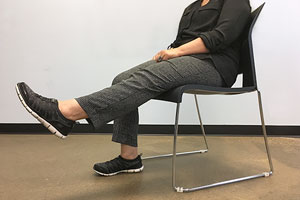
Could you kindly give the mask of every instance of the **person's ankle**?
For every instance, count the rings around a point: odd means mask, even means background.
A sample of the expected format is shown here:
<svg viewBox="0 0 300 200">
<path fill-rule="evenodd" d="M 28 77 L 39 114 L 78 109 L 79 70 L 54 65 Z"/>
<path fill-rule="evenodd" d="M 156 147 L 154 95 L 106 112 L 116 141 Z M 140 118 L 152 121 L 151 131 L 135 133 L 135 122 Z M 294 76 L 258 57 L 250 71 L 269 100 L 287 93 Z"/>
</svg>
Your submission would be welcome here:
<svg viewBox="0 0 300 200">
<path fill-rule="evenodd" d="M 137 158 L 138 156 L 137 152 L 136 154 L 121 154 L 121 157 L 124 159 L 129 160 L 133 160 Z"/>
<path fill-rule="evenodd" d="M 65 103 L 65 101 L 58 101 L 58 108 L 59 110 L 65 118 L 73 121 L 76 121 L 76 119 L 74 119 L 74 118 L 71 111 L 70 110 L 68 104 Z"/>
<path fill-rule="evenodd" d="M 88 117 L 87 113 L 86 113 L 75 99 L 70 99 L 72 100 L 60 101 L 59 100 L 58 105 L 59 109 L 65 118 L 69 119 L 70 120 L 74 121 L 82 119 L 84 119 L 88 118 Z"/>
</svg>

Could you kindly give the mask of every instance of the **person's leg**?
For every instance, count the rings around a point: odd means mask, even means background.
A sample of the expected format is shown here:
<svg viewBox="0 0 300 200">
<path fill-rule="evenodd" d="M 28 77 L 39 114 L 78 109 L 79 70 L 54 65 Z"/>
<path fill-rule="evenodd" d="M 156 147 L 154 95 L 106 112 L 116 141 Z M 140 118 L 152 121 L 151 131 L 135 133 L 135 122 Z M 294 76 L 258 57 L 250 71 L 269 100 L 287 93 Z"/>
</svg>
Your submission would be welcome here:
<svg viewBox="0 0 300 200">
<path fill-rule="evenodd" d="M 108 176 L 114 175 L 121 172 L 141 172 L 144 167 L 141 158 L 138 154 L 137 141 L 139 115 L 138 114 L 138 107 L 132 111 L 126 114 L 114 119 L 113 128 L 113 132 L 112 141 L 119 143 L 121 147 L 120 150 L 120 156 L 110 161 L 105 162 L 95 163 L 93 168 L 95 172 L 101 175 Z M 142 64 L 136 67 L 130 69 L 117 75 L 112 82 L 112 85 L 118 84 L 122 81 L 127 79 L 135 72 L 153 63 L 153 60 Z M 115 165 L 117 167 L 111 167 Z"/>
<path fill-rule="evenodd" d="M 116 142 L 121 144 L 121 156 L 124 158 L 129 159 L 136 158 L 138 155 L 138 151 L 137 147 L 138 145 L 137 141 L 138 127 L 139 117 L 138 113 L 138 109 L 136 109 L 126 114 L 115 119 L 114 120 L 112 141 Z"/>
<path fill-rule="evenodd" d="M 129 78 L 109 87 L 95 93 L 66 102 L 59 102 L 56 100 L 43 97 L 35 93 L 24 83 L 18 83 L 16 88 L 19 98 L 28 111 L 45 125 L 53 134 L 63 132 L 59 137 L 65 137 L 72 128 L 75 120 L 88 117 L 94 126 L 98 128 L 110 121 L 125 115 L 135 110 L 141 105 L 149 100 L 174 87 L 186 84 L 199 84 L 215 86 L 219 86 L 223 85 L 223 81 L 221 77 L 210 62 L 201 60 L 188 56 L 184 56 L 157 63 L 154 61 L 149 61 L 150 64 L 143 68 L 132 73 Z M 60 109 L 64 112 L 66 107 L 71 108 L 66 110 L 70 110 L 72 120 L 70 120 L 61 113 Z"/>
<path fill-rule="evenodd" d="M 113 128 L 113 132 L 112 141 L 116 142 L 121 144 L 121 152 L 120 154 L 123 158 L 128 159 L 133 159 L 137 158 L 138 154 L 137 141 L 138 128 L 139 118 L 138 108 L 137 108 L 132 111 L 126 114 L 115 119 L 114 118 Z M 157 61 L 149 61 L 132 68 L 117 75 L 112 82 L 112 86 L 113 85 L 117 84 L 124 80 L 129 79 L 132 74 L 153 64 Z"/>
<path fill-rule="evenodd" d="M 88 117 L 87 113 L 84 111 L 75 99 L 69 99 L 71 100 L 58 101 L 58 106 L 63 115 L 68 119 L 75 121 L 78 120 L 83 119 L 87 119 Z M 113 79 L 112 84 L 113 85 L 114 85 L 121 82 L 122 81 L 128 79 L 133 73 L 145 68 L 150 65 L 154 64 L 157 61 L 150 60 L 150 61 L 143 63 L 137 66 L 123 72 L 119 74 Z M 128 116 L 124 117 L 126 116 L 120 118 L 124 118 L 122 119 L 133 118 Z M 138 114 L 134 114 L 135 117 Z M 134 111 L 138 112 L 137 110 Z"/>
<path fill-rule="evenodd" d="M 223 84 L 222 78 L 209 61 L 203 61 L 189 56 L 185 56 L 158 63 L 151 61 L 141 67 L 132 68 L 136 70 L 129 70 L 116 77 L 112 86 L 87 96 L 77 98 L 77 109 L 71 109 L 71 113 L 75 110 L 79 110 L 79 114 L 75 112 L 73 120 L 77 117 L 89 117 L 97 129 L 102 125 L 114 119 L 116 120 L 115 133 L 121 133 L 116 135 L 121 135 L 118 137 L 113 137 L 116 142 L 122 143 L 122 141 L 127 140 L 124 144 L 133 146 L 137 146 L 135 140 L 129 140 L 131 132 L 137 132 L 138 115 L 137 110 L 138 106 L 160 94 L 172 88 L 185 84 L 194 84 L 196 83 L 205 85 L 222 86 Z M 126 135 L 125 130 L 131 125 L 133 126 L 127 130 L 136 130 L 134 131 L 126 131 L 130 135 Z M 118 123 L 119 119 L 123 119 L 121 121 L 127 120 L 127 123 Z M 75 100 L 73 98 L 72 103 L 76 104 Z"/>
<path fill-rule="evenodd" d="M 58 101 L 58 107 L 61 112 L 63 115 L 65 117 L 70 120 L 75 121 L 80 119 L 84 119 L 88 118 L 88 116 L 87 114 L 81 107 L 75 99 L 71 99 L 71 100 Z"/>
<path fill-rule="evenodd" d="M 76 99 L 79 104 L 88 115 L 97 129 L 104 124 L 112 120 L 125 115 L 137 109 L 139 106 L 153 98 L 175 87 L 186 84 L 199 84 L 215 86 L 222 86 L 223 84 L 222 78 L 209 61 L 203 61 L 189 56 L 185 56 L 165 61 L 154 63 L 149 66 L 131 74 L 129 78 L 102 90 L 86 96 L 82 97 Z"/>
<path fill-rule="evenodd" d="M 126 146 L 135 147 L 137 147 L 137 143 L 138 126 L 139 118 L 138 107 L 128 113 L 114 119 L 113 130 L 113 134 L 112 141 L 122 144 L 125 148 L 121 147 L 121 154 L 126 158 L 127 153 L 125 150 L 128 149 Z M 115 85 L 129 78 L 134 73 L 151 65 L 155 63 L 155 61 L 149 61 L 135 67 L 121 73 L 116 76 L 112 82 L 112 85 Z M 136 151 L 135 158 L 137 155 L 137 148 L 136 149 L 135 153 Z M 133 156 L 135 155 L 131 155 L 131 157 Z"/>
<path fill-rule="evenodd" d="M 72 100 L 74 108 L 70 110 L 75 113 L 73 120 L 77 120 L 77 118 L 89 118 L 97 128 L 110 121 L 126 115 L 136 110 L 142 104 L 168 90 L 175 87 L 186 84 L 199 84 L 215 86 L 222 86 L 223 84 L 222 78 L 213 66 L 211 62 L 199 60 L 192 57 L 185 56 L 178 58 L 172 59 L 168 61 L 163 61 L 159 63 L 153 62 L 148 66 L 132 73 L 130 77 L 110 87 L 92 94 Z M 41 104 L 47 104 L 46 108 L 50 102 L 54 105 L 56 103 L 50 99 L 42 97 L 32 92 L 28 102 L 33 101 L 32 106 L 39 105 L 37 111 L 43 114 L 45 110 Z M 122 149 L 128 152 L 135 149 L 130 148 L 135 146 L 135 144 L 131 141 Z M 140 156 L 133 162 L 136 162 L 136 168 L 133 170 L 142 171 Z M 62 112 L 66 106 L 73 107 L 62 101 L 60 104 Z M 22 97 L 26 96 L 29 89 L 27 88 L 22 96 Z M 58 108 L 58 106 L 56 106 L 55 110 L 55 113 L 61 113 Z M 115 162 L 120 163 L 123 158 L 118 158 Z M 109 173 L 109 175 L 113 175 L 116 173 Z M 106 168 L 106 170 L 111 170 L 111 168 Z M 39 99 L 38 103 L 34 100 Z M 46 113 L 48 117 L 48 109 Z M 130 166 L 134 163 L 130 162 Z M 108 163 L 109 164 L 105 166 L 112 165 Z"/>
<path fill-rule="evenodd" d="M 222 78 L 209 61 L 203 61 L 190 57 L 184 57 L 186 58 L 175 59 L 162 63 L 152 63 L 146 67 L 142 68 L 131 73 L 123 73 L 116 77 L 113 84 L 121 88 L 116 88 L 117 94 L 123 93 L 124 96 L 119 97 L 122 103 L 125 99 L 125 103 L 120 105 L 126 108 L 135 101 L 146 93 L 145 99 L 141 101 L 148 100 L 174 87 L 185 84 L 199 83 L 200 84 L 216 86 L 222 86 L 223 84 Z M 133 110 L 115 119 L 113 141 L 121 143 L 121 157 L 129 159 L 139 159 L 137 149 L 137 141 L 138 113 L 137 108 L 133 108 Z M 108 172 L 111 168 L 105 163 L 99 163 L 95 164 L 94 168 L 96 172 L 102 175 L 113 174 Z M 118 108 L 120 102 L 116 102 L 110 110 L 116 110 L 122 113 L 122 109 Z M 95 96 L 91 98 L 99 97 L 99 93 L 94 93 Z M 116 162 L 115 159 L 107 163 L 112 163 Z M 95 124 L 98 122 L 92 117 Z M 125 91 L 128 86 L 129 91 Z M 120 157 L 117 162 L 121 162 Z M 110 101 L 114 98 L 109 97 Z M 119 170 L 113 170 L 114 172 Z"/>
<path fill-rule="evenodd" d="M 98 173 L 102 175 L 108 176 L 113 175 L 120 172 L 129 172 L 123 170 L 127 165 L 131 166 L 131 172 L 137 172 L 142 171 L 143 167 L 140 156 L 138 156 L 137 147 L 137 141 L 138 113 L 137 108 L 134 110 L 119 117 L 114 120 L 114 130 L 113 141 L 121 143 L 121 154 L 119 157 L 107 162 L 101 163 L 96 163 L 94 166 L 94 170 Z M 151 81 L 145 85 L 150 86 L 152 82 L 159 82 L 150 76 L 156 77 L 165 76 L 168 80 L 172 80 L 173 77 L 176 77 L 179 81 L 178 75 L 184 79 L 181 84 L 192 83 L 198 83 L 218 86 L 222 86 L 223 82 L 221 77 L 215 70 L 211 62 L 205 61 L 199 61 L 194 59 L 189 58 L 187 59 L 175 59 L 170 61 L 169 65 L 172 64 L 176 72 L 172 74 L 165 73 L 161 73 L 159 69 L 158 71 L 147 69 L 158 63 L 154 63 L 146 68 L 143 68 L 142 72 L 146 69 L 150 72 L 148 76 L 144 75 L 143 77 L 149 78 Z M 113 85 L 118 84 L 122 82 L 126 82 L 137 75 L 141 70 L 130 73 L 122 73 L 118 76 L 117 76 L 113 82 Z M 190 67 L 192 69 L 185 69 L 186 64 L 197 68 Z M 189 75 L 190 80 L 186 79 Z M 198 82 L 199 77 L 202 81 Z M 123 166 L 121 167 L 112 167 L 114 166 Z M 130 160 L 125 160 L 121 158 L 129 159 Z M 200 77 L 205 75 L 207 77 Z M 178 86 L 176 83 L 174 87 Z M 161 91 L 163 92 L 169 89 Z"/>
<path fill-rule="evenodd" d="M 104 162 L 96 163 L 93 168 L 95 172 L 101 175 L 108 176 L 114 175 L 119 172 L 138 172 L 142 171 L 144 166 L 142 164 L 141 158 L 138 154 L 137 142 L 138 126 L 138 107 L 136 109 L 124 115 L 114 119 L 113 130 L 113 134 L 112 141 L 120 143 L 120 156 L 108 162 Z M 62 113 L 68 118 L 74 120 L 88 117 L 84 110 L 80 107 L 77 101 L 73 99 L 71 100 L 59 102 L 61 109 Z M 112 82 L 112 86 L 113 85 L 117 84 L 124 80 L 128 79 L 133 73 L 156 62 L 154 61 L 149 61 L 128 70 L 117 75 Z"/>
<path fill-rule="evenodd" d="M 136 147 L 124 144 L 121 144 L 121 154 L 120 152 L 121 157 L 129 160 L 133 160 L 133 159 L 137 158 L 138 154 L 138 148 Z"/>
</svg>

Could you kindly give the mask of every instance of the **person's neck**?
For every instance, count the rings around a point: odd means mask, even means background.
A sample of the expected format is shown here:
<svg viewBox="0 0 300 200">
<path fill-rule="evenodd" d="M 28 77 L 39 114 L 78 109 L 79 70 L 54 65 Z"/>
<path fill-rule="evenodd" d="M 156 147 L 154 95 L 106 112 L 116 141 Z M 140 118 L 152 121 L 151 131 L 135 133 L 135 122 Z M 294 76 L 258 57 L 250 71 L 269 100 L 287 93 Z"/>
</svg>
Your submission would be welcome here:
<svg viewBox="0 0 300 200">
<path fill-rule="evenodd" d="M 201 4 L 201 8 L 202 7 L 209 3 L 210 0 L 202 0 Z"/>
</svg>

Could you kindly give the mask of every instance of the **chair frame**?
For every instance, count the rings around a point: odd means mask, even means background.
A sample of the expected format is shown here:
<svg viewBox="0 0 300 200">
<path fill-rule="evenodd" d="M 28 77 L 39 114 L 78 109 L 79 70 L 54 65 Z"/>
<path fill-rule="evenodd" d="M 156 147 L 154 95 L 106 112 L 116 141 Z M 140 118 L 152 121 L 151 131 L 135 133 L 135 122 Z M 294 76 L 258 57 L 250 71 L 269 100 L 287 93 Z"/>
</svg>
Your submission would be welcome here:
<svg viewBox="0 0 300 200">
<path fill-rule="evenodd" d="M 254 86 L 251 90 L 239 90 L 242 88 L 230 88 L 222 90 L 214 89 L 211 90 L 207 89 L 188 89 L 182 92 L 195 95 L 194 96 L 197 112 L 203 136 L 204 141 L 207 149 L 196 150 L 196 151 L 183 152 L 177 153 L 177 144 L 178 128 L 180 108 L 181 101 L 177 102 L 176 111 L 174 131 L 173 149 L 173 153 L 146 157 L 143 157 L 143 160 L 148 159 L 167 157 L 172 157 L 172 185 L 175 191 L 180 192 L 189 192 L 218 186 L 233 183 L 252 179 L 262 177 L 268 177 L 273 174 L 273 170 L 274 171 L 270 152 L 268 143 L 268 139 L 265 124 L 263 110 L 262 102 L 261 93 L 257 88 L 255 72 L 254 65 L 254 61 L 251 35 L 253 26 L 265 3 L 259 7 L 255 10 L 257 13 L 251 24 L 249 36 L 248 35 L 250 54 L 250 63 L 252 66 L 253 79 L 252 82 Z M 208 145 L 205 130 L 201 118 L 198 100 L 197 95 L 217 94 L 230 95 L 235 95 L 239 94 L 250 93 L 251 92 L 257 92 L 258 101 L 261 121 L 262 129 L 265 145 L 269 166 L 269 171 L 264 172 L 257 174 L 229 180 L 218 182 L 211 184 L 193 187 L 191 188 L 185 188 L 181 186 L 177 186 L 176 181 L 176 157 L 182 155 L 186 155 L 200 153 L 208 153 Z"/>
</svg>

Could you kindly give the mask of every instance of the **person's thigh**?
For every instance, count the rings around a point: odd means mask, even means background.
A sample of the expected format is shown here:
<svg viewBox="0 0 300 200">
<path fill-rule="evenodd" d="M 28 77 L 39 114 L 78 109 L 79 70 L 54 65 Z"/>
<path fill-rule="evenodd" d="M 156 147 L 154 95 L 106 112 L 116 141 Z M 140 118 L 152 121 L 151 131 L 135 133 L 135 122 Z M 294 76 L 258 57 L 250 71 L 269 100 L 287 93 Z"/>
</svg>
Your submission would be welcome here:
<svg viewBox="0 0 300 200">
<path fill-rule="evenodd" d="M 183 56 L 160 62 L 158 62 L 151 60 L 143 63 L 121 73 L 116 76 L 113 81 L 113 85 L 122 81 L 128 79 L 135 74 L 138 73 L 148 72 L 147 77 L 154 76 L 167 82 L 178 82 L 173 86 L 177 85 L 188 84 L 201 84 L 213 86 L 221 86 L 224 84 L 222 79 L 220 75 L 214 67 L 212 62 L 207 60 L 202 60 L 189 56 Z"/>
<path fill-rule="evenodd" d="M 152 60 L 148 60 L 150 61 L 147 61 L 143 63 L 129 69 L 125 71 L 118 74 L 114 79 L 112 83 L 113 85 L 122 81 L 123 80 L 127 79 L 134 73 L 147 67 L 156 63 L 156 61 Z"/>
<path fill-rule="evenodd" d="M 161 83 L 160 86 L 168 86 L 165 88 L 174 87 L 186 84 L 200 84 L 214 86 L 223 86 L 223 80 L 220 75 L 215 68 L 213 64 L 210 60 L 202 60 L 189 56 L 183 56 L 179 57 L 165 61 L 159 62 L 155 62 L 141 69 L 136 73 L 147 72 L 144 77 L 152 78 L 152 81 L 156 83 Z"/>
</svg>

